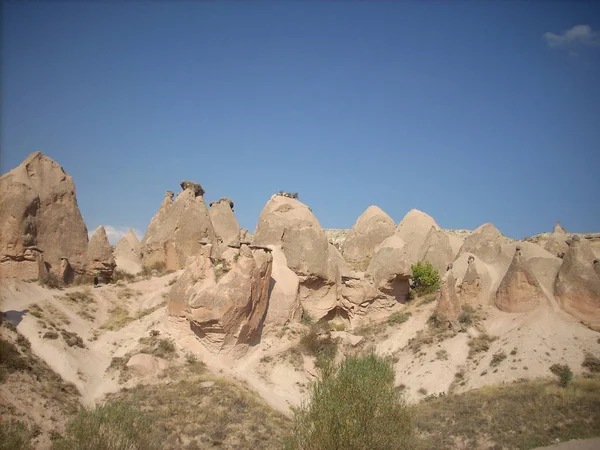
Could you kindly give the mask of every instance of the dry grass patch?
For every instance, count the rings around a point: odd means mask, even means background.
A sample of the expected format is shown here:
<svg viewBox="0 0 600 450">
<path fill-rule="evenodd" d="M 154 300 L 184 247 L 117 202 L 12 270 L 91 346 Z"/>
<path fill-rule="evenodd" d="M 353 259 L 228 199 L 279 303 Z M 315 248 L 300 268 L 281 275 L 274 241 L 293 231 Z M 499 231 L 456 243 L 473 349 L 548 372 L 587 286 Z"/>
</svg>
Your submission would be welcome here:
<svg viewBox="0 0 600 450">
<path fill-rule="evenodd" d="M 486 352 L 490 349 L 491 342 L 495 341 L 498 337 L 493 337 L 488 335 L 484 333 L 477 337 L 471 339 L 468 344 L 470 348 L 468 358 L 471 359 L 479 353 Z"/>
<path fill-rule="evenodd" d="M 126 325 L 136 319 L 129 316 L 129 311 L 121 306 L 116 306 L 109 311 L 110 317 L 106 321 L 100 328 L 112 331 L 118 330 L 122 328 Z"/>
<path fill-rule="evenodd" d="M 481 448 L 516 448 L 527 449 L 553 444 L 555 439 L 566 440 L 600 435 L 600 378 L 589 379 L 577 378 L 566 388 L 559 388 L 555 382 L 546 380 L 525 381 L 509 385 L 484 388 L 460 394 L 449 395 L 416 405 L 413 417 L 421 434 L 424 448 Z"/>
<path fill-rule="evenodd" d="M 597 357 L 589 353 L 586 353 L 585 356 L 582 366 L 589 371 L 593 373 L 600 373 L 600 358 Z"/>
</svg>

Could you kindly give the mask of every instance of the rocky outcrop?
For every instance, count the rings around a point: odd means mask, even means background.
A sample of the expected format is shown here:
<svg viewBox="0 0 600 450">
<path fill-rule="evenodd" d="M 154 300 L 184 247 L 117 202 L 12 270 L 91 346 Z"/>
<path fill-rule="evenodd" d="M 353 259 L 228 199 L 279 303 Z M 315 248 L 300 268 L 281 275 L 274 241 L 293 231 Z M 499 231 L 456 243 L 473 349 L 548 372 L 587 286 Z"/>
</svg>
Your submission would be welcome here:
<svg viewBox="0 0 600 450">
<path fill-rule="evenodd" d="M 432 226 L 420 250 L 419 259 L 423 261 L 429 261 L 438 272 L 442 275 L 446 270 L 447 266 L 454 260 L 454 253 L 448 236 L 446 232 L 434 226 Z"/>
<path fill-rule="evenodd" d="M 502 257 L 502 245 L 509 242 L 492 223 L 486 223 L 475 230 L 466 238 L 459 252 L 459 256 L 464 253 L 471 253 L 487 263 L 496 264 Z"/>
<path fill-rule="evenodd" d="M 110 244 L 104 226 L 99 226 L 92 236 L 88 245 L 86 270 L 89 275 L 99 275 L 99 279 L 105 282 L 110 281 L 116 264 L 112 253 L 112 249 Z"/>
<path fill-rule="evenodd" d="M 577 318 L 595 325 L 600 325 L 600 278 L 594 267 L 594 260 L 596 259 L 587 242 L 578 236 L 574 236 L 568 241 L 569 247 L 555 281 L 555 294 L 561 305 L 565 310 Z"/>
<path fill-rule="evenodd" d="M 296 199 L 274 194 L 262 210 L 253 240 L 253 245 L 264 246 L 274 245 L 281 248 L 286 257 L 289 268 L 299 275 L 312 278 L 327 278 L 327 265 L 329 250 L 327 238 L 317 219 L 306 205 Z"/>
<path fill-rule="evenodd" d="M 204 191 L 198 183 L 183 181 L 181 185 L 183 189 L 173 201 L 173 192 L 168 191 L 159 210 L 151 221 L 145 236 L 141 244 L 142 262 L 144 266 L 151 268 L 161 264 L 168 270 L 178 270 L 186 266 L 189 257 L 199 255 L 201 240 L 205 240 L 214 245 L 217 240 L 207 207 L 202 196 Z"/>
<path fill-rule="evenodd" d="M 565 230 L 561 227 L 560 222 L 557 222 L 552 233 L 550 235 L 544 246 L 544 249 L 553 255 L 562 258 L 566 254 L 568 250 L 567 239 L 567 235 Z"/>
<path fill-rule="evenodd" d="M 30 155 L 16 168 L 0 177 L 0 222 L 2 226 L 0 237 L 0 269 L 3 273 L 28 280 L 36 271 L 41 260 L 48 268 L 55 272 L 59 269 L 62 257 L 68 257 L 73 269 L 81 273 L 84 269 L 85 256 L 88 240 L 86 227 L 78 208 L 73 180 L 58 163 L 38 151 Z"/>
<path fill-rule="evenodd" d="M 422 257 L 422 248 L 432 227 L 439 231 L 439 227 L 433 218 L 427 214 L 415 209 L 411 209 L 401 221 L 396 229 L 395 234 L 405 242 L 405 252 L 408 258 L 411 263 L 417 263 Z"/>
<path fill-rule="evenodd" d="M 168 314 L 187 318 L 192 329 L 204 345 L 213 353 L 227 353 L 237 357 L 243 354 L 255 339 L 259 338 L 267 310 L 273 263 L 273 258 L 270 249 L 258 248 L 241 245 L 239 249 L 229 248 L 218 258 L 200 256 L 188 265 L 169 293 L 168 306 Z"/>
<path fill-rule="evenodd" d="M 43 251 L 36 247 L 27 247 L 18 255 L 14 257 L 5 257 L 0 260 L 0 277 L 12 278 L 16 278 L 27 281 L 32 281 L 37 280 L 47 273 L 46 266 L 44 262 Z"/>
<path fill-rule="evenodd" d="M 240 242 L 240 229 L 239 224 L 233 212 L 233 201 L 227 198 L 223 198 L 216 202 L 212 202 L 210 205 L 209 215 L 215 231 L 216 235 L 225 246 L 230 245 L 238 245 Z"/>
<path fill-rule="evenodd" d="M 512 262 L 502 280 L 496 294 L 495 304 L 501 310 L 508 312 L 528 312 L 537 308 L 545 299 L 544 293 L 539 283 L 532 273 L 530 267 L 522 258 L 521 248 L 517 245 Z"/>
<path fill-rule="evenodd" d="M 461 329 L 458 320 L 462 310 L 462 304 L 459 299 L 456 292 L 456 280 L 454 277 L 452 270 L 448 270 L 442 279 L 442 282 L 439 294 L 439 301 L 435 312 L 449 322 L 454 329 Z"/>
<path fill-rule="evenodd" d="M 405 243 L 399 236 L 395 235 L 386 239 L 380 244 L 375 252 L 367 269 L 367 274 L 373 281 L 376 288 L 380 291 L 392 297 L 398 301 L 403 302 L 407 300 L 409 289 L 409 280 L 412 275 L 411 265 L 405 252 Z"/>
<path fill-rule="evenodd" d="M 474 307 L 482 304 L 481 298 L 481 294 L 483 290 L 483 278 L 478 269 L 474 255 L 468 255 L 468 265 L 465 274 L 457 288 L 457 294 L 462 304 L 468 305 Z"/>
<path fill-rule="evenodd" d="M 369 206 L 357 220 L 353 226 L 343 244 L 342 253 L 345 259 L 349 261 L 360 261 L 371 257 L 376 247 L 386 239 L 394 234 L 396 227 L 395 223 L 392 218 L 377 206 Z"/>
<path fill-rule="evenodd" d="M 114 253 L 116 268 L 130 274 L 136 274 L 142 271 L 141 244 L 138 238 L 135 234 L 132 229 L 129 229 L 128 233 L 120 239 L 115 248 Z"/>
<path fill-rule="evenodd" d="M 62 283 L 67 284 L 72 283 L 75 277 L 75 273 L 69 262 L 67 258 L 61 258 L 61 264 L 58 270 L 57 274 Z"/>
<path fill-rule="evenodd" d="M 299 278 L 292 270 L 288 268 L 286 259 L 284 253 L 279 247 L 273 246 L 269 246 L 272 252 L 273 262 L 271 277 L 271 283 L 269 301 L 267 313 L 265 320 L 265 329 L 272 327 L 282 326 L 291 321 L 298 320 L 301 318 L 302 309 L 298 298 Z"/>
</svg>

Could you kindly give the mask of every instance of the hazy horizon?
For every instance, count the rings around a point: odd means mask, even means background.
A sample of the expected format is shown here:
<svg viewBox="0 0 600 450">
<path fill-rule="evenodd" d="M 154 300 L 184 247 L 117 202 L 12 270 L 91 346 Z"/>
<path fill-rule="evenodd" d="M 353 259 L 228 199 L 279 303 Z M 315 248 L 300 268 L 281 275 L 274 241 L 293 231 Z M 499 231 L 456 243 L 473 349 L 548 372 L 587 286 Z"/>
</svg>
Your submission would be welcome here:
<svg viewBox="0 0 600 450">
<path fill-rule="evenodd" d="M 504 235 L 518 239 L 551 230 L 557 220 L 571 232 L 600 232 L 600 209 L 598 205 L 600 154 L 600 4 L 589 3 L 269 2 L 241 3 L 211 2 L 164 2 L 82 3 L 2 2 L 2 98 L 0 122 L 0 171 L 3 175 L 21 163 L 31 152 L 40 151 L 60 163 L 75 181 L 79 206 L 90 233 L 99 225 L 107 227 L 112 243 L 130 227 L 143 234 L 168 189 L 178 193 L 180 180 L 189 179 L 203 184 L 207 204 L 222 197 L 232 198 L 240 226 L 254 232 L 261 211 L 271 195 L 281 190 L 299 193 L 301 201 L 310 206 L 324 228 L 349 228 L 369 205 L 381 206 L 397 223 L 414 207 L 432 216 L 443 229 L 472 229 L 491 221 Z"/>
</svg>

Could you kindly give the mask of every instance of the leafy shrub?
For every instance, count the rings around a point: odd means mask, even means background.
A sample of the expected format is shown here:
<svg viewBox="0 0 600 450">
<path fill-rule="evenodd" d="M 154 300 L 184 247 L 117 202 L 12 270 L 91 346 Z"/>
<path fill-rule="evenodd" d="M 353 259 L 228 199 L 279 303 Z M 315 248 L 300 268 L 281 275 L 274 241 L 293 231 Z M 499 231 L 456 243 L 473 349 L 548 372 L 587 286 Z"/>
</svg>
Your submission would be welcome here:
<svg viewBox="0 0 600 450">
<path fill-rule="evenodd" d="M 440 286 L 440 276 L 438 272 L 429 261 L 420 261 L 411 266 L 413 274 L 412 279 L 412 287 L 418 295 L 428 294 L 437 291 Z"/>
<path fill-rule="evenodd" d="M 594 356 L 588 353 L 586 353 L 582 366 L 591 372 L 595 373 L 600 372 L 600 358 Z"/>
<path fill-rule="evenodd" d="M 314 320 L 307 311 L 303 311 L 302 314 L 301 319 L 301 323 L 305 325 L 310 325 L 314 324 Z"/>
<path fill-rule="evenodd" d="M 336 449 L 406 449 L 413 448 L 413 435 L 410 413 L 402 399 L 401 394 L 394 386 L 394 370 L 390 360 L 373 354 L 348 358 L 327 377 L 319 379 L 311 386 L 310 401 L 294 409 L 293 435 L 288 442 L 288 448 L 321 450 Z"/>
<path fill-rule="evenodd" d="M 50 289 L 60 289 L 64 286 L 62 282 L 57 275 L 51 272 L 46 272 L 41 276 L 39 280 L 39 284 L 46 287 Z"/>
<path fill-rule="evenodd" d="M 389 325 L 400 324 L 406 322 L 411 317 L 412 313 L 410 312 L 403 312 L 397 311 L 392 314 L 388 317 L 387 322 Z"/>
<path fill-rule="evenodd" d="M 118 403 L 99 406 L 93 409 L 81 409 L 78 415 L 67 424 L 65 435 L 53 442 L 52 450 L 69 450 L 73 449 L 84 450 L 151 450 L 160 448 L 159 442 L 156 438 L 155 430 L 150 419 L 131 407 Z"/>
<path fill-rule="evenodd" d="M 559 383 L 561 387 L 566 387 L 573 378 L 573 373 L 568 365 L 554 364 L 550 367 L 550 371 L 554 374 L 559 377 Z"/>
</svg>

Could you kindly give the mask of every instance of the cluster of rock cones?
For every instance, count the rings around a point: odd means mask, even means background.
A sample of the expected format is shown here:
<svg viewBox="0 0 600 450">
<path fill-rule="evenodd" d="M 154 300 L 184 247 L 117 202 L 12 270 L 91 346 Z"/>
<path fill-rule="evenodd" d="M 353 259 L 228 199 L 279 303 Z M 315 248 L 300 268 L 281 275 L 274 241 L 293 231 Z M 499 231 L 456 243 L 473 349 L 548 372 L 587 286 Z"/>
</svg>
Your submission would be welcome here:
<svg viewBox="0 0 600 450">
<path fill-rule="evenodd" d="M 269 328 L 279 327 L 308 313 L 313 319 L 351 322 L 387 314 L 396 305 L 407 301 L 413 263 L 426 259 L 443 275 L 437 308 L 451 327 L 461 327 L 458 319 L 464 306 L 493 307 L 511 313 L 525 313 L 541 308 L 562 309 L 591 325 L 600 326 L 600 238 L 596 235 L 568 235 L 559 224 L 544 239 L 515 241 L 504 236 L 490 222 L 468 233 L 441 229 L 429 215 L 412 209 L 398 225 L 381 209 L 371 205 L 358 219 L 345 238 L 330 241 L 311 210 L 293 195 L 274 194 L 265 205 L 253 236 L 239 226 L 230 199 L 224 198 L 207 206 L 201 184 L 183 180 L 178 196 L 169 190 L 140 243 L 132 230 L 112 249 L 102 226 L 90 238 L 77 205 L 74 182 L 55 161 L 36 151 L 19 166 L 0 178 L 0 216 L 3 226 L 0 242 L 0 268 L 2 276 L 31 280 L 53 271 L 66 284 L 78 276 L 99 274 L 109 281 L 115 268 L 134 274 L 144 269 L 184 270 L 169 293 L 168 306 L 169 315 L 186 318 L 198 337 L 211 351 L 241 354 Z"/>
</svg>

